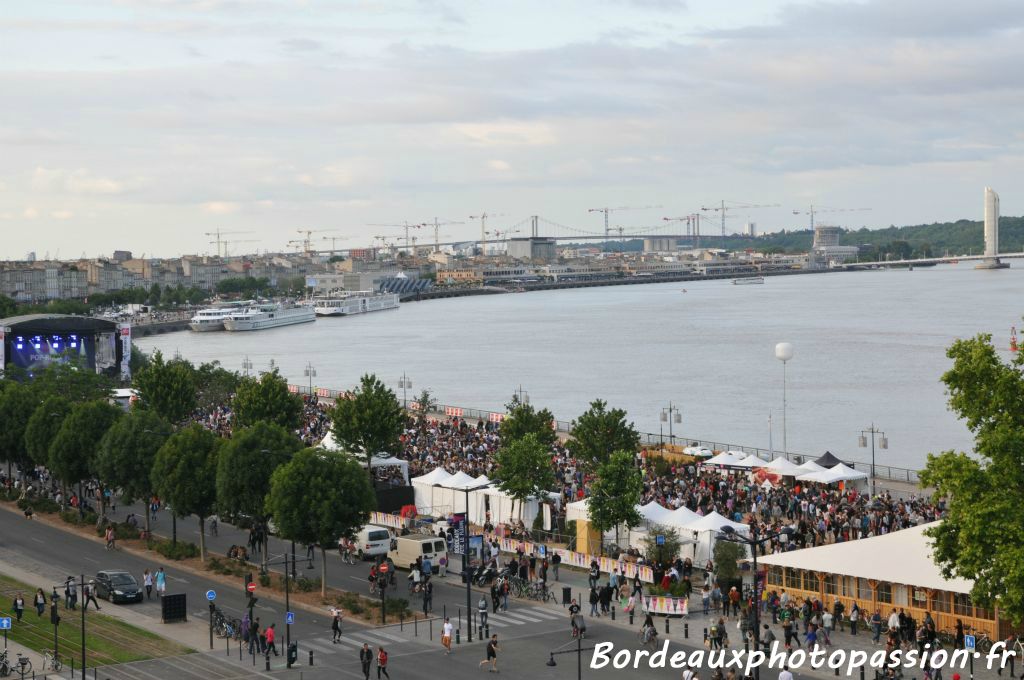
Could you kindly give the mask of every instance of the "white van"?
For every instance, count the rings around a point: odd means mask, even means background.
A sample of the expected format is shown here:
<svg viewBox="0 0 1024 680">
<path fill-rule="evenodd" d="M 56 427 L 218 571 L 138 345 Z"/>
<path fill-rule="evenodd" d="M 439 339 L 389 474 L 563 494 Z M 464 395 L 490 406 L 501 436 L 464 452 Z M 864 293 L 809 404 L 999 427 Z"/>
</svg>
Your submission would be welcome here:
<svg viewBox="0 0 1024 680">
<path fill-rule="evenodd" d="M 389 528 L 376 525 L 368 524 L 355 534 L 356 554 L 360 560 L 384 555 L 388 553 L 394 534 Z"/>
<path fill-rule="evenodd" d="M 437 536 L 425 535 L 410 535 L 397 537 L 391 541 L 391 548 L 388 552 L 388 556 L 398 568 L 408 569 L 410 564 L 416 563 L 417 558 L 430 559 L 433 573 L 438 573 L 440 557 L 447 554 L 447 544 L 445 539 Z"/>
</svg>

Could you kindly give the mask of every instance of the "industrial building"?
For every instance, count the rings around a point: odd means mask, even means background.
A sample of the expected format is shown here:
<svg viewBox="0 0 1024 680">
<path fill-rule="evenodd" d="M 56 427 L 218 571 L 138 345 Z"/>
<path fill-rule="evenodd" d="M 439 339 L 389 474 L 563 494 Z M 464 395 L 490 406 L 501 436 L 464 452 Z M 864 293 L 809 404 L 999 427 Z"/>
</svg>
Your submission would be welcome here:
<svg viewBox="0 0 1024 680">
<path fill-rule="evenodd" d="M 510 258 L 522 261 L 528 261 L 551 262 L 557 260 L 557 247 L 555 238 L 535 237 L 527 237 L 523 238 L 510 238 L 507 247 L 507 253 Z"/>
</svg>

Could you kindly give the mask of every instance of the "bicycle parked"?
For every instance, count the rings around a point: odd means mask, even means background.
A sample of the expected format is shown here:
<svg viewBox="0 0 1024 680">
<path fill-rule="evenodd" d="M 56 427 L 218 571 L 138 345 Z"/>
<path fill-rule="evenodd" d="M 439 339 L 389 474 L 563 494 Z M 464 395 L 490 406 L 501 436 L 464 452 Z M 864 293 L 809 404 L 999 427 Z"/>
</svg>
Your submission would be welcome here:
<svg viewBox="0 0 1024 680">
<path fill-rule="evenodd" d="M 62 670 L 63 665 L 55 651 L 46 650 L 43 655 L 43 669 L 58 672 Z"/>
</svg>

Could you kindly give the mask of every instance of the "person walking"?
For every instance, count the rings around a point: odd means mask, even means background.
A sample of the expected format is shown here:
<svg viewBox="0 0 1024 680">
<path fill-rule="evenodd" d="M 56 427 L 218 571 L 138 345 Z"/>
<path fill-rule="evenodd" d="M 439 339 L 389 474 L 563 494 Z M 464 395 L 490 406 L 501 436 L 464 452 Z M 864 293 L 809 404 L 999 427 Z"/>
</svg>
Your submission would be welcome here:
<svg viewBox="0 0 1024 680">
<path fill-rule="evenodd" d="M 369 680 L 371 666 L 373 658 L 373 652 L 365 642 L 359 652 L 360 661 L 365 680 Z"/>
<path fill-rule="evenodd" d="M 75 610 L 77 601 L 77 585 L 73 576 L 69 576 L 65 582 L 65 608 L 68 609 Z"/>
<path fill-rule="evenodd" d="M 115 533 L 112 525 L 108 525 L 105 532 L 106 548 L 108 550 L 112 550 L 116 549 L 115 542 Z"/>
<path fill-rule="evenodd" d="M 432 609 L 432 602 L 433 584 L 429 579 L 423 587 L 422 596 L 424 618 L 426 617 Z"/>
<path fill-rule="evenodd" d="M 153 576 L 148 568 L 144 570 L 143 579 L 143 583 L 146 591 L 146 595 L 147 599 L 151 599 L 151 595 L 153 587 Z"/>
<path fill-rule="evenodd" d="M 275 657 L 279 655 L 276 649 L 275 642 L 275 637 L 276 633 L 275 628 L 275 623 L 271 623 L 267 629 L 265 634 L 266 640 L 266 649 L 265 654 L 268 658 L 272 651 Z"/>
<path fill-rule="evenodd" d="M 87 610 L 89 602 L 92 602 L 95 606 L 96 610 L 99 611 L 100 607 L 95 596 L 95 580 L 90 580 L 88 584 L 85 585 L 84 592 L 83 608 Z"/>
<path fill-rule="evenodd" d="M 39 587 L 34 597 L 34 604 L 37 612 L 37 616 L 41 617 L 45 611 L 46 601 L 46 597 L 44 591 Z"/>
<path fill-rule="evenodd" d="M 488 672 L 498 673 L 497 664 L 497 654 L 500 650 L 497 640 L 497 634 L 493 634 L 487 644 L 486 651 L 486 658 L 478 664 L 480 668 L 488 664 L 491 666 Z"/>
<path fill-rule="evenodd" d="M 488 617 L 488 604 L 486 595 L 481 594 L 477 607 L 479 618 L 479 625 L 481 628 L 487 625 Z"/>
<path fill-rule="evenodd" d="M 248 650 L 250 654 L 254 654 L 260 651 L 259 648 L 259 617 L 256 617 L 255 620 L 249 622 L 249 646 Z"/>
<path fill-rule="evenodd" d="M 592 586 L 589 593 L 590 615 L 592 617 L 599 617 L 599 611 L 600 595 L 596 587 Z"/>
<path fill-rule="evenodd" d="M 388 655 L 383 647 L 379 647 L 377 655 L 377 678 L 380 680 L 382 674 L 390 680 L 390 676 L 387 669 L 388 659 Z"/>
<path fill-rule="evenodd" d="M 561 562 L 561 558 L 559 552 L 555 552 L 551 559 L 551 563 L 554 580 L 557 582 L 559 581 L 559 567 Z"/>
<path fill-rule="evenodd" d="M 445 617 L 442 627 L 441 643 L 445 650 L 445 654 L 449 656 L 452 652 L 451 645 L 451 638 L 453 631 L 453 627 L 450 622 L 449 617 Z"/>
<path fill-rule="evenodd" d="M 337 644 L 342 634 L 342 611 L 336 609 L 333 613 L 331 628 L 332 632 L 332 643 Z"/>
<path fill-rule="evenodd" d="M 157 593 L 159 598 L 162 598 L 166 590 L 166 575 L 162 566 L 161 566 L 156 573 L 155 578 L 155 584 Z"/>
<path fill-rule="evenodd" d="M 25 607 L 25 601 L 22 593 L 18 592 L 13 600 L 12 607 L 15 613 L 17 622 L 21 622 Z"/>
</svg>

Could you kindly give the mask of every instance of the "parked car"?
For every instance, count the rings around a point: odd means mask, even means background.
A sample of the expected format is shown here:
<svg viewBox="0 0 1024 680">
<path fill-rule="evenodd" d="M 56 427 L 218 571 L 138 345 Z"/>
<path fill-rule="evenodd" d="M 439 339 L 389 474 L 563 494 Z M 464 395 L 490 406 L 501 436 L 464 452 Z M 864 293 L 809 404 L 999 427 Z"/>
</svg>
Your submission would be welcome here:
<svg viewBox="0 0 1024 680">
<path fill-rule="evenodd" d="M 98 571 L 95 579 L 97 597 L 106 599 L 113 603 L 141 602 L 143 598 L 143 591 L 135 577 L 130 572 L 113 570 Z"/>
</svg>

